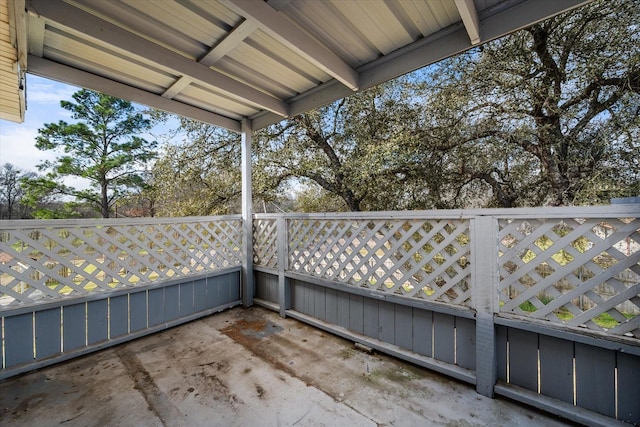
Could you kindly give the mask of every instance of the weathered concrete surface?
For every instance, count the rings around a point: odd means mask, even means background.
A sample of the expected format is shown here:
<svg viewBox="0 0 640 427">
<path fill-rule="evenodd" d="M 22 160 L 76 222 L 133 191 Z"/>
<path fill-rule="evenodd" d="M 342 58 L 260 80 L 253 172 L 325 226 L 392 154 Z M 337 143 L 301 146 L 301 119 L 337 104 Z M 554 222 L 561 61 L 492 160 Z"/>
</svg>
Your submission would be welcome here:
<svg viewBox="0 0 640 427">
<path fill-rule="evenodd" d="M 281 319 L 277 314 L 261 308 L 242 309 L 238 308 L 221 313 L 144 338 L 65 363 L 4 381 L 0 385 L 0 425 L 23 426 L 102 426 L 109 425 L 132 426 L 412 426 L 442 425 L 447 426 L 564 426 L 560 420 L 508 401 L 481 397 L 469 386 L 380 354 L 368 354 L 357 349 L 351 343 L 291 319 Z"/>
</svg>

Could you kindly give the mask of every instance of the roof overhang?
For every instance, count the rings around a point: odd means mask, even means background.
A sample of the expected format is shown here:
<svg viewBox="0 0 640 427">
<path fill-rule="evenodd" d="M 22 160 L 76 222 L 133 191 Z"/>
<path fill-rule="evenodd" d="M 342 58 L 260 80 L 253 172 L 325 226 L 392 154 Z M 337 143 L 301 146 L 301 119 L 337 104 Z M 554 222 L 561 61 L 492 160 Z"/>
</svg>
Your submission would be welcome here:
<svg viewBox="0 0 640 427">
<path fill-rule="evenodd" d="M 19 98 L 23 103 L 13 101 L 2 117 L 21 122 L 24 117 L 22 74 L 26 68 L 29 73 L 94 90 L 236 131 L 240 131 L 242 120 L 250 120 L 255 130 L 376 85 L 584 4 L 591 0 L 413 0 L 409 1 L 361 0 L 194 0 L 172 1 L 116 0 L 26 0 L 0 0 L 0 5 L 14 10 L 0 25 L 14 34 L 9 41 L 13 54 L 0 57 L 2 69 L 17 70 L 2 82 L 2 99 Z"/>
</svg>

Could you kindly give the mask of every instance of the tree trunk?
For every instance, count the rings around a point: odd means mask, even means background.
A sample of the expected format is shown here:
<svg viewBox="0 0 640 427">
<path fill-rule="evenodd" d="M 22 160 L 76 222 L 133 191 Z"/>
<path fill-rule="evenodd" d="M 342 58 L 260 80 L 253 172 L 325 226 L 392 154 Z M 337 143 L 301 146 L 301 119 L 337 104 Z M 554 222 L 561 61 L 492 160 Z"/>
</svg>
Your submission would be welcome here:
<svg viewBox="0 0 640 427">
<path fill-rule="evenodd" d="M 104 181 L 101 184 L 101 209 L 102 217 L 105 218 L 109 218 L 110 214 L 109 210 L 108 195 L 108 190 L 107 183 L 108 182 Z"/>
</svg>

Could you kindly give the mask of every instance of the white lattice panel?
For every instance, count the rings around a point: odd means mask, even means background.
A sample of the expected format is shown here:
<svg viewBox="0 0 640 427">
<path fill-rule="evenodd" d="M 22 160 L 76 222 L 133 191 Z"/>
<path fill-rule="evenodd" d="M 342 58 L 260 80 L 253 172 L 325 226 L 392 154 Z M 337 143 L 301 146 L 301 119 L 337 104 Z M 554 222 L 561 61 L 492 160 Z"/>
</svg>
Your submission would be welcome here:
<svg viewBox="0 0 640 427">
<path fill-rule="evenodd" d="M 613 334 L 624 334 L 640 337 L 640 250 L 640 220 L 636 218 L 550 219 L 499 220 L 500 311 L 598 330 L 605 330 Z"/>
<path fill-rule="evenodd" d="M 182 222 L 166 222 L 156 221 L 103 225 L 78 225 L 56 226 L 43 222 L 43 227 L 31 226 L 23 228 L 18 226 L 0 228 L 0 309 L 49 300 L 79 296 L 120 287 L 150 284 L 159 281 L 208 272 L 241 265 L 241 220 L 206 220 L 190 221 L 186 219 Z"/>
<path fill-rule="evenodd" d="M 389 219 L 290 219 L 288 224 L 289 246 L 289 270 L 352 285 L 405 296 L 464 305 L 470 301 L 470 264 L 469 220 Z"/>
<path fill-rule="evenodd" d="M 254 265 L 271 268 L 277 268 L 277 223 L 276 219 L 255 219 L 253 222 L 253 259 Z"/>
</svg>

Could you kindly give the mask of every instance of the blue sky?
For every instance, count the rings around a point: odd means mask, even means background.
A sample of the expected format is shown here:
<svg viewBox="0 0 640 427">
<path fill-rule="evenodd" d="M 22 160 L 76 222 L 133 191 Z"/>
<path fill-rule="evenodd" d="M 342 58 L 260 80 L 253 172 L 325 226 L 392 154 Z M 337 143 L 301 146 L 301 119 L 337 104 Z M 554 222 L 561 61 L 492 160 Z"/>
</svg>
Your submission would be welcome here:
<svg viewBox="0 0 640 427">
<path fill-rule="evenodd" d="M 0 119 L 0 165 L 10 163 L 24 172 L 38 172 L 36 165 L 45 160 L 53 160 L 56 154 L 53 152 L 41 151 L 35 148 L 35 140 L 38 134 L 38 129 L 43 128 L 46 123 L 54 123 L 60 120 L 72 121 L 70 112 L 60 107 L 60 100 L 67 100 L 72 101 L 72 94 L 81 88 L 27 74 L 27 109 L 24 122 L 20 124 Z M 161 134 L 164 129 L 156 129 L 153 134 Z"/>
<path fill-rule="evenodd" d="M 55 160 L 57 153 L 50 151 L 40 151 L 35 146 L 35 140 L 38 135 L 38 129 L 43 128 L 46 123 L 56 123 L 61 120 L 72 122 L 71 113 L 60 106 L 60 100 L 72 101 L 72 95 L 81 88 L 28 74 L 27 75 L 27 109 L 24 122 L 20 124 L 0 119 L 0 166 L 9 163 L 23 172 L 45 173 L 37 170 L 37 165 L 45 160 Z M 142 135 L 149 140 L 157 140 L 161 146 L 166 143 L 172 143 L 183 138 L 182 134 L 175 135 L 170 141 L 163 135 L 171 133 L 180 125 L 174 115 L 166 124 L 158 125 L 152 130 L 150 135 Z M 65 184 L 79 188 L 88 188 L 87 182 L 80 178 L 68 177 L 64 179 Z M 134 104 L 141 109 L 146 107 Z"/>
<path fill-rule="evenodd" d="M 60 100 L 72 100 L 71 95 L 80 88 L 29 75 L 27 75 L 27 109 L 24 122 L 20 124 L 7 121 L 0 119 L 0 165 L 10 163 L 22 170 L 37 172 L 36 165 L 44 159 L 54 159 L 54 153 L 40 151 L 35 146 L 35 139 L 38 134 L 38 129 L 43 127 L 45 123 L 56 122 L 60 120 L 70 121 L 70 113 L 60 107 Z"/>
</svg>

